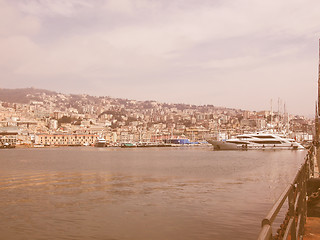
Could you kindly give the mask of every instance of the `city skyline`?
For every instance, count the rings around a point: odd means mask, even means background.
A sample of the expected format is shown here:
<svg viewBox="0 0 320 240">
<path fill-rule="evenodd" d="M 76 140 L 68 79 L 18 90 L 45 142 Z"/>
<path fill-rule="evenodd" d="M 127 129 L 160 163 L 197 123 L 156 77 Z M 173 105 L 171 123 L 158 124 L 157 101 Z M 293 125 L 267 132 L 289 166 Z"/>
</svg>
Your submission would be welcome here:
<svg viewBox="0 0 320 240">
<path fill-rule="evenodd" d="M 299 116 L 303 116 L 313 120 L 314 115 L 307 115 L 299 114 L 288 112 L 285 100 L 279 98 L 275 99 L 270 99 L 269 108 L 263 109 L 253 109 L 238 108 L 222 106 L 211 104 L 198 104 L 178 102 L 164 102 L 151 99 L 140 100 L 136 99 L 131 99 L 124 97 L 119 97 L 103 95 L 91 95 L 84 92 L 82 93 L 71 93 L 51 90 L 49 89 L 41 89 L 33 87 L 27 87 L 25 88 L 0 88 L 0 102 L 5 103 L 16 104 L 14 103 L 23 104 L 30 104 L 34 99 L 28 97 L 29 94 L 33 95 L 34 93 L 38 94 L 44 92 L 50 94 L 58 95 L 60 94 L 68 96 L 76 96 L 80 97 L 83 96 L 87 96 L 97 98 L 107 98 L 115 100 L 119 99 L 120 100 L 138 102 L 146 102 L 144 103 L 152 102 L 159 103 L 157 104 L 180 105 L 191 106 L 196 107 L 211 106 L 215 108 L 231 110 L 243 111 L 262 112 L 272 112 L 275 114 L 279 113 L 282 114 L 289 114 Z M 1 96 L 2 93 L 5 96 Z"/>
<path fill-rule="evenodd" d="M 289 113 L 313 116 L 316 98 L 318 63 L 318 38 L 320 26 L 320 17 L 317 13 L 318 1 L 284 1 L 280 2 L 232 1 L 185 1 L 119 1 L 12 1 L 0 0 L 0 19 L 2 23 L 0 39 L 0 50 L 3 56 L 0 62 L 1 88 L 13 88 L 36 87 L 64 93 L 88 94 L 140 100 L 152 100 L 171 103 L 182 103 L 200 105 L 211 104 L 217 106 L 259 111 L 270 109 L 270 100 L 273 99 L 275 108 L 279 97 L 285 102 Z"/>
<path fill-rule="evenodd" d="M 99 136 L 103 140 L 102 144 L 106 143 L 110 146 L 118 146 L 127 143 L 148 143 L 152 142 L 163 143 L 170 140 L 188 139 L 189 143 L 205 144 L 212 139 L 227 139 L 238 134 L 257 132 L 277 132 L 302 142 L 310 141 L 314 133 L 314 120 L 299 116 L 284 113 L 282 108 L 275 112 L 266 111 L 254 112 L 237 109 L 231 109 L 210 105 L 200 106 L 184 104 L 170 104 L 153 101 L 138 101 L 126 99 L 113 98 L 106 96 L 95 97 L 88 95 L 78 95 L 58 93 L 39 89 L 30 88 L 12 90 L 0 89 L 0 129 L 5 137 L 0 139 L 4 147 L 14 145 L 26 146 L 43 145 L 49 146 L 82 145 L 91 146 L 96 143 Z"/>
</svg>

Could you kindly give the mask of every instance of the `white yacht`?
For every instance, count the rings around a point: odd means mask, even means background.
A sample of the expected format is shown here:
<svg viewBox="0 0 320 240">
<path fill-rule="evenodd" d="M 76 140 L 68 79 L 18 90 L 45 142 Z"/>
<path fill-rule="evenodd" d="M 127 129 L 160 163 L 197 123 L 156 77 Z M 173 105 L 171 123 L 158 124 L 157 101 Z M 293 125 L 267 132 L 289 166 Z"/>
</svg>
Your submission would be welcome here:
<svg viewBox="0 0 320 240">
<path fill-rule="evenodd" d="M 105 139 L 103 138 L 98 138 L 94 145 L 96 147 L 106 147 L 107 145 L 107 143 Z"/>
<path fill-rule="evenodd" d="M 222 141 L 207 141 L 213 145 L 215 150 L 239 150 L 260 149 L 289 149 L 293 150 L 304 149 L 304 147 L 293 139 L 287 138 L 281 135 L 264 133 L 257 133 L 253 134 L 244 134 L 236 136 L 236 138 Z"/>
</svg>

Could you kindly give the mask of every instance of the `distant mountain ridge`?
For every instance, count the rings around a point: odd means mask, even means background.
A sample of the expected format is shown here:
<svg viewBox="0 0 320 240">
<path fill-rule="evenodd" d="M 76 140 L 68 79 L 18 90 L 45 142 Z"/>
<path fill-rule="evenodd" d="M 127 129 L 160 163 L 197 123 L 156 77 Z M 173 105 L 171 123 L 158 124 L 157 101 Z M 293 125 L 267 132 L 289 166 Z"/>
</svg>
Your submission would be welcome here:
<svg viewBox="0 0 320 240">
<path fill-rule="evenodd" d="M 113 103 L 119 106 L 124 106 L 125 108 L 129 108 L 133 107 L 132 101 L 137 103 L 136 108 L 141 108 L 150 109 L 154 107 L 153 103 L 157 103 L 156 102 L 164 107 L 175 107 L 180 110 L 188 109 L 193 108 L 193 109 L 197 108 L 201 111 L 207 111 L 206 107 L 223 109 L 230 110 L 234 110 L 236 109 L 221 107 L 216 107 L 212 105 L 208 105 L 200 106 L 192 104 L 174 103 L 163 103 L 153 100 L 137 101 L 139 100 L 132 100 L 121 98 L 114 98 L 107 96 L 93 96 L 86 94 L 70 94 L 60 93 L 48 90 L 42 89 L 37 89 L 32 87 L 30 88 L 10 89 L 0 88 L 0 101 L 3 102 L 14 104 L 14 103 L 27 104 L 33 101 L 44 101 L 43 95 L 50 96 L 57 96 L 59 100 L 60 106 L 72 107 L 77 109 L 81 112 L 80 110 L 82 106 L 89 103 L 92 104 L 97 104 L 101 103 L 102 99 L 109 99 Z"/>
<path fill-rule="evenodd" d="M 55 95 L 59 93 L 55 93 L 57 92 L 42 89 L 30 88 L 10 89 L 0 88 L 0 101 L 4 102 L 13 103 L 22 103 L 26 104 L 30 102 L 30 100 L 40 100 L 38 99 L 37 99 L 36 95 L 44 93 L 48 95 Z M 32 97 L 28 96 L 30 95 L 34 96 Z"/>
</svg>

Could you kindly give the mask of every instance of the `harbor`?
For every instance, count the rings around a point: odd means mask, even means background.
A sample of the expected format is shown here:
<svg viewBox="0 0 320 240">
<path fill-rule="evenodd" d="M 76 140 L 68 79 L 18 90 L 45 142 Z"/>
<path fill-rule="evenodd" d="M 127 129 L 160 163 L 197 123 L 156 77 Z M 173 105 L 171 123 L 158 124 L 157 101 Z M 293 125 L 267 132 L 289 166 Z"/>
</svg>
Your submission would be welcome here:
<svg viewBox="0 0 320 240">
<path fill-rule="evenodd" d="M 1 236 L 6 239 L 19 240 L 24 238 L 31 239 L 103 239 L 146 240 L 153 239 L 158 240 L 197 239 L 201 240 L 220 239 L 255 240 L 261 228 L 261 220 L 281 194 L 283 187 L 291 182 L 303 161 L 307 150 L 263 151 L 213 151 L 212 147 L 148 148 L 51 147 L 35 149 L 36 148 L 5 150 L 0 153 L 0 204 Z"/>
<path fill-rule="evenodd" d="M 0 0 L 0 240 L 289 240 L 320 240 L 320 38 L 320 1 L 256 1 L 252 0 L 220 1 L 173 0 L 167 1 L 143 0 Z"/>
<path fill-rule="evenodd" d="M 320 186 L 318 153 L 318 148 L 314 145 L 308 152 L 305 158 L 305 162 L 301 166 L 293 180 L 285 189 L 266 216 L 262 221 L 262 228 L 258 238 L 260 240 L 283 239 L 312 239 L 316 240 L 320 238 L 319 230 L 320 226 Z M 279 216 L 279 212 L 281 212 L 280 219 L 281 224 L 274 224 L 275 219 Z M 287 210 L 285 210 L 286 206 L 288 206 Z"/>
<path fill-rule="evenodd" d="M 210 105 L 170 104 L 154 101 L 138 101 L 105 97 L 98 97 L 86 95 L 71 95 L 45 91 L 40 89 L 27 88 L 13 91 L 0 88 L 0 146 L 5 144 L 18 147 L 39 147 L 88 146 L 110 146 L 115 147 L 127 144 L 132 144 L 138 146 L 153 146 L 157 145 L 188 146 L 206 145 L 208 141 L 221 141 L 226 142 L 245 134 L 268 133 L 283 136 L 305 146 L 309 146 L 313 139 L 314 129 L 314 119 L 303 116 L 288 113 L 283 100 L 279 98 L 277 103 L 271 101 L 270 108 L 262 111 L 255 111 L 226 108 Z M 27 99 L 27 103 L 10 102 L 16 93 Z M 242 144 L 244 148 L 254 146 L 246 143 Z M 270 146 L 278 145 L 278 141 Z M 56 106 L 56 102 L 62 103 Z"/>
<path fill-rule="evenodd" d="M 282 239 L 280 240 L 293 239 L 293 240 L 300 239 L 320 240 L 320 174 L 320 74 L 320 38 L 319 40 L 319 57 L 318 61 L 319 65 L 318 70 L 318 96 L 315 108 L 314 131 L 314 135 L 312 144 L 307 153 L 304 162 L 296 174 L 292 182 L 288 184 L 278 199 L 274 204 L 269 212 L 261 223 L 262 228 L 259 235 L 258 239 L 263 240 Z M 278 217 L 282 220 L 274 225 L 274 220 Z"/>
</svg>

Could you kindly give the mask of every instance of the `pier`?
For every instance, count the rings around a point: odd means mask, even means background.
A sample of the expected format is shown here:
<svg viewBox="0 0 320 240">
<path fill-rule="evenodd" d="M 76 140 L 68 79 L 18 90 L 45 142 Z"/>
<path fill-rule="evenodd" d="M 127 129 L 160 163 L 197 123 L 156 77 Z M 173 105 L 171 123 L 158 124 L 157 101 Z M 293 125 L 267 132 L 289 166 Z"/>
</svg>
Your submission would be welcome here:
<svg viewBox="0 0 320 240">
<path fill-rule="evenodd" d="M 320 175 L 319 171 L 320 165 L 320 129 L 319 125 L 320 99 L 320 38 L 319 41 L 319 54 L 318 77 L 318 99 L 316 103 L 314 125 L 315 130 L 313 139 L 313 143 L 306 156 L 303 164 L 296 175 L 292 183 L 287 186 L 277 201 L 273 206 L 267 216 L 262 220 L 261 229 L 258 239 L 263 240 L 290 239 L 294 240 L 299 239 L 316 240 L 320 240 Z M 279 211 L 284 209 L 287 205 L 288 209 L 285 216 L 279 216 Z M 282 223 L 278 226 L 273 226 L 276 218 L 282 218 Z"/>
<path fill-rule="evenodd" d="M 303 239 L 308 240 L 319 240 L 320 238 L 320 218 L 318 217 L 309 217 L 308 216 L 307 221 L 304 227 L 305 228 L 305 232 L 303 238 Z"/>
<path fill-rule="evenodd" d="M 266 216 L 262 221 L 261 225 L 262 227 L 257 240 L 267 240 L 290 239 L 294 240 L 299 239 L 320 240 L 320 180 L 319 176 L 320 156 L 319 147 L 313 145 L 309 150 L 302 165 L 296 175 L 292 183 L 287 186 L 279 198 Z M 284 215 L 280 216 L 279 213 L 283 211 L 286 207 L 288 209 Z M 275 223 L 275 219 L 280 219 L 280 224 L 276 225 Z"/>
</svg>

